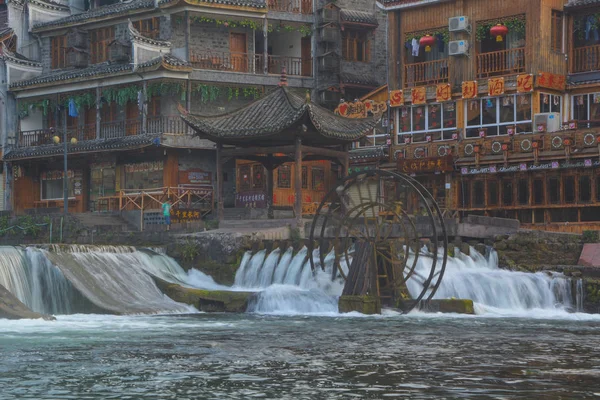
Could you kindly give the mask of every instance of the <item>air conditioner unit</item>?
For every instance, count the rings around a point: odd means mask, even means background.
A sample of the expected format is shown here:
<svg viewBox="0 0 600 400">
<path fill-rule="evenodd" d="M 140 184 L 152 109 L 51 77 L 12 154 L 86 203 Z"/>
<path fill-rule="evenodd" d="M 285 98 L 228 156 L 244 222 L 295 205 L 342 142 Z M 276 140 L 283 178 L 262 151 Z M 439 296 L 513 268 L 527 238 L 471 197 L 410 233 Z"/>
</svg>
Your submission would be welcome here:
<svg viewBox="0 0 600 400">
<path fill-rule="evenodd" d="M 460 40 L 456 41 L 450 41 L 449 44 L 449 55 L 452 56 L 464 55 L 468 55 L 469 46 L 469 42 L 465 40 Z"/>
<path fill-rule="evenodd" d="M 449 18 L 449 32 L 455 32 L 468 31 L 470 27 L 468 17 L 464 16 L 456 16 L 458 17 L 453 17 Z"/>
<path fill-rule="evenodd" d="M 561 120 L 560 113 L 539 113 L 534 115 L 534 131 L 539 133 L 546 132 L 556 132 L 560 130 Z"/>
</svg>

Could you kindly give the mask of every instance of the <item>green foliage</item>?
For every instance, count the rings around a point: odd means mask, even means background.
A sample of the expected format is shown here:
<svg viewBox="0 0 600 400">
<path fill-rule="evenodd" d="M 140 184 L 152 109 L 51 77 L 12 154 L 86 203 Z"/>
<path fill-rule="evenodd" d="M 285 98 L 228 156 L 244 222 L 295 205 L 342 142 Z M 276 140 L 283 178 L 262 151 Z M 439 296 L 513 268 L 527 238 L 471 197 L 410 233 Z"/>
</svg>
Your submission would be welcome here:
<svg viewBox="0 0 600 400">
<path fill-rule="evenodd" d="M 205 227 L 207 230 L 211 230 L 218 229 L 219 227 L 219 221 L 217 220 L 205 220 L 204 223 Z"/>
<path fill-rule="evenodd" d="M 598 243 L 599 241 L 599 231 L 594 231 L 586 230 L 588 231 L 583 231 L 582 238 L 583 242 L 586 243 Z"/>
<path fill-rule="evenodd" d="M 577 36 L 577 38 L 581 40 L 585 38 L 586 25 L 588 21 L 588 17 L 592 17 L 589 20 L 591 30 L 596 30 L 600 29 L 600 12 L 590 15 L 586 15 L 579 17 L 575 17 L 573 21 L 574 32 Z"/>
<path fill-rule="evenodd" d="M 447 28 L 441 28 L 439 29 L 432 29 L 424 31 L 414 32 L 407 35 L 407 41 L 411 41 L 415 38 L 418 42 L 422 36 L 428 35 L 432 36 L 437 37 L 438 35 L 442 37 L 443 42 L 447 44 L 450 38 Z"/>
<path fill-rule="evenodd" d="M 5 235 L 10 235 L 14 234 L 14 229 L 11 222 L 11 218 L 7 216 L 3 216 L 1 217 L 0 218 L 0 235 L 4 236 Z"/>
<path fill-rule="evenodd" d="M 257 31 L 263 31 L 263 25 L 262 21 L 258 21 L 247 19 L 239 20 L 221 19 L 206 17 L 207 16 L 190 16 L 189 19 L 192 24 L 213 24 L 218 27 L 233 28 L 245 28 Z M 267 30 L 269 33 L 275 31 L 284 31 L 289 32 L 296 31 L 300 32 L 303 36 L 310 36 L 312 33 L 312 29 L 310 25 L 302 25 L 298 26 L 281 23 L 275 26 L 271 24 L 267 25 Z M 183 17 L 177 17 L 175 20 L 177 25 L 180 25 L 184 23 Z"/>
<path fill-rule="evenodd" d="M 524 16 L 518 16 L 495 20 L 486 21 L 477 25 L 476 34 L 476 40 L 481 41 L 490 35 L 490 30 L 492 26 L 499 24 L 505 25 L 509 30 L 509 32 L 515 32 L 524 38 L 526 31 L 526 22 Z"/>
<path fill-rule="evenodd" d="M 194 260 L 200 253 L 200 250 L 197 243 L 191 240 L 187 240 L 181 247 L 181 252 L 183 260 L 190 262 Z"/>
<path fill-rule="evenodd" d="M 114 88 L 108 88 L 103 90 L 102 95 L 105 99 L 108 104 L 115 102 L 121 106 L 125 106 L 128 102 L 132 102 L 137 101 L 138 97 L 139 87 L 135 85 L 124 86 L 126 87 Z"/>
</svg>

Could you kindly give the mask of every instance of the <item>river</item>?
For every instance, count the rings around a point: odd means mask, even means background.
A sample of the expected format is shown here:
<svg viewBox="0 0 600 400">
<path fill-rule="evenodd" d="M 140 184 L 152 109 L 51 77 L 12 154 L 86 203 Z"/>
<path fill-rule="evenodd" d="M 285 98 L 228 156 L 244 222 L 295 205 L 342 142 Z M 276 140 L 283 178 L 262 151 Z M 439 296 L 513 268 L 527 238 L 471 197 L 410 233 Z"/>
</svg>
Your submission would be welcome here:
<svg viewBox="0 0 600 400">
<path fill-rule="evenodd" d="M 414 399 L 516 398 L 573 399 L 600 396 L 600 316 L 556 313 L 548 315 L 534 314 L 506 317 L 491 313 L 480 316 L 427 315 L 423 314 L 370 316 L 293 316 L 246 314 L 200 314 L 147 316 L 59 315 L 57 321 L 0 321 L 0 399 L 228 399 L 266 398 L 283 399 L 331 399 L 354 398 L 373 399 L 402 397 Z"/>
</svg>

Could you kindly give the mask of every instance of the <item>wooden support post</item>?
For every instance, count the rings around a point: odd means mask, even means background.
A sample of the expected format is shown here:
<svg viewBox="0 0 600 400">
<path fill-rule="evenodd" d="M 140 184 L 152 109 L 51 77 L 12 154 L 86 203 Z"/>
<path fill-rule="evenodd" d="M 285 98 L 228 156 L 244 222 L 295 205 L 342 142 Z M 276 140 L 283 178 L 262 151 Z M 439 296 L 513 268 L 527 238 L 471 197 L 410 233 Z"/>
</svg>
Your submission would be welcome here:
<svg viewBox="0 0 600 400">
<path fill-rule="evenodd" d="M 101 137 L 101 103 L 102 105 L 101 98 L 101 88 L 97 86 L 96 91 L 96 120 L 95 124 L 96 128 L 96 139 L 100 139 Z"/>
<path fill-rule="evenodd" d="M 148 110 L 147 101 L 147 81 L 144 80 L 142 84 L 142 104 L 137 106 L 141 107 L 141 121 L 142 125 L 141 129 L 143 134 L 147 134 L 147 108 Z"/>
<path fill-rule="evenodd" d="M 222 144 L 217 144 L 216 155 L 216 164 L 217 186 L 217 215 L 218 221 L 222 221 L 224 217 L 223 214 L 223 182 L 222 159 L 221 155 L 222 149 Z"/>
<path fill-rule="evenodd" d="M 342 162 L 342 178 L 346 178 L 349 174 L 349 155 L 347 146 L 344 146 L 344 154 Z"/>
<path fill-rule="evenodd" d="M 262 66 L 263 70 L 263 74 L 268 74 L 268 62 L 269 64 L 268 55 L 268 21 L 266 17 L 263 22 L 263 61 Z M 282 71 L 277 71 L 275 72 L 279 73 Z"/>
<path fill-rule="evenodd" d="M 267 183 L 266 203 L 267 211 L 267 215 L 268 219 L 274 219 L 273 204 L 274 175 L 273 154 L 267 155 L 268 161 L 265 166 L 266 171 Z"/>
<path fill-rule="evenodd" d="M 191 26 L 191 22 L 189 16 L 189 11 L 185 11 L 184 13 L 185 29 L 184 35 L 185 53 L 186 58 L 185 61 L 190 62 L 190 44 Z"/>
<path fill-rule="evenodd" d="M 303 230 L 302 221 L 302 179 L 301 175 L 302 167 L 302 142 L 300 137 L 296 137 L 295 146 L 295 172 L 294 176 L 295 194 L 295 205 L 296 223 L 296 227 Z"/>
</svg>

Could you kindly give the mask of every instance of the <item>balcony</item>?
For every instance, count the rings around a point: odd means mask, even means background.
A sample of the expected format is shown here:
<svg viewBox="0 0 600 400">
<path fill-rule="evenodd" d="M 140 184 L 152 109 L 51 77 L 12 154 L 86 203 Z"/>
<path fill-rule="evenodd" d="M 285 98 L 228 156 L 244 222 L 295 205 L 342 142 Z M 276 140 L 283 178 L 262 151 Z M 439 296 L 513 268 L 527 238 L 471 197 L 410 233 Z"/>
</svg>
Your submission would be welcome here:
<svg viewBox="0 0 600 400">
<path fill-rule="evenodd" d="M 129 136 L 139 135 L 145 133 L 149 134 L 162 133 L 185 134 L 188 132 L 187 126 L 179 116 L 166 116 L 162 117 L 148 117 L 146 123 L 146 132 L 142 128 L 142 121 L 138 119 L 103 123 L 100 126 L 100 134 L 97 138 L 96 129 L 96 124 L 90 124 L 71 129 L 67 129 L 67 140 L 76 139 L 80 142 L 98 139 L 114 139 Z M 48 129 L 39 129 L 41 130 L 20 131 L 17 135 L 16 147 L 20 148 L 54 144 L 53 136 L 58 136 L 62 142 L 62 130 Z"/>
<path fill-rule="evenodd" d="M 477 66 L 477 78 L 483 78 L 515 74 L 525 72 L 525 47 L 513 49 L 477 54 L 476 58 Z"/>
<path fill-rule="evenodd" d="M 222 53 L 208 52 L 195 52 L 190 55 L 191 64 L 193 68 L 198 69 L 212 70 L 258 74 L 264 74 L 264 54 L 240 53 L 234 53 L 226 52 Z M 284 66 L 288 75 L 295 76 L 312 76 L 312 58 L 306 59 L 299 57 L 292 57 L 273 55 L 268 55 L 268 63 L 267 68 L 269 74 L 280 74 Z"/>
<path fill-rule="evenodd" d="M 405 65 L 404 83 L 405 87 L 413 87 L 433 84 L 444 83 L 448 81 L 448 59 L 437 60 L 417 63 Z"/>
<path fill-rule="evenodd" d="M 600 70 L 600 45 L 595 45 L 591 46 L 580 47 L 573 49 L 571 58 L 570 59 L 570 72 L 573 73 L 587 72 L 592 71 L 596 71 Z"/>
<path fill-rule="evenodd" d="M 268 0 L 268 7 L 269 11 L 283 12 L 301 14 L 312 14 L 312 0 Z"/>
</svg>

